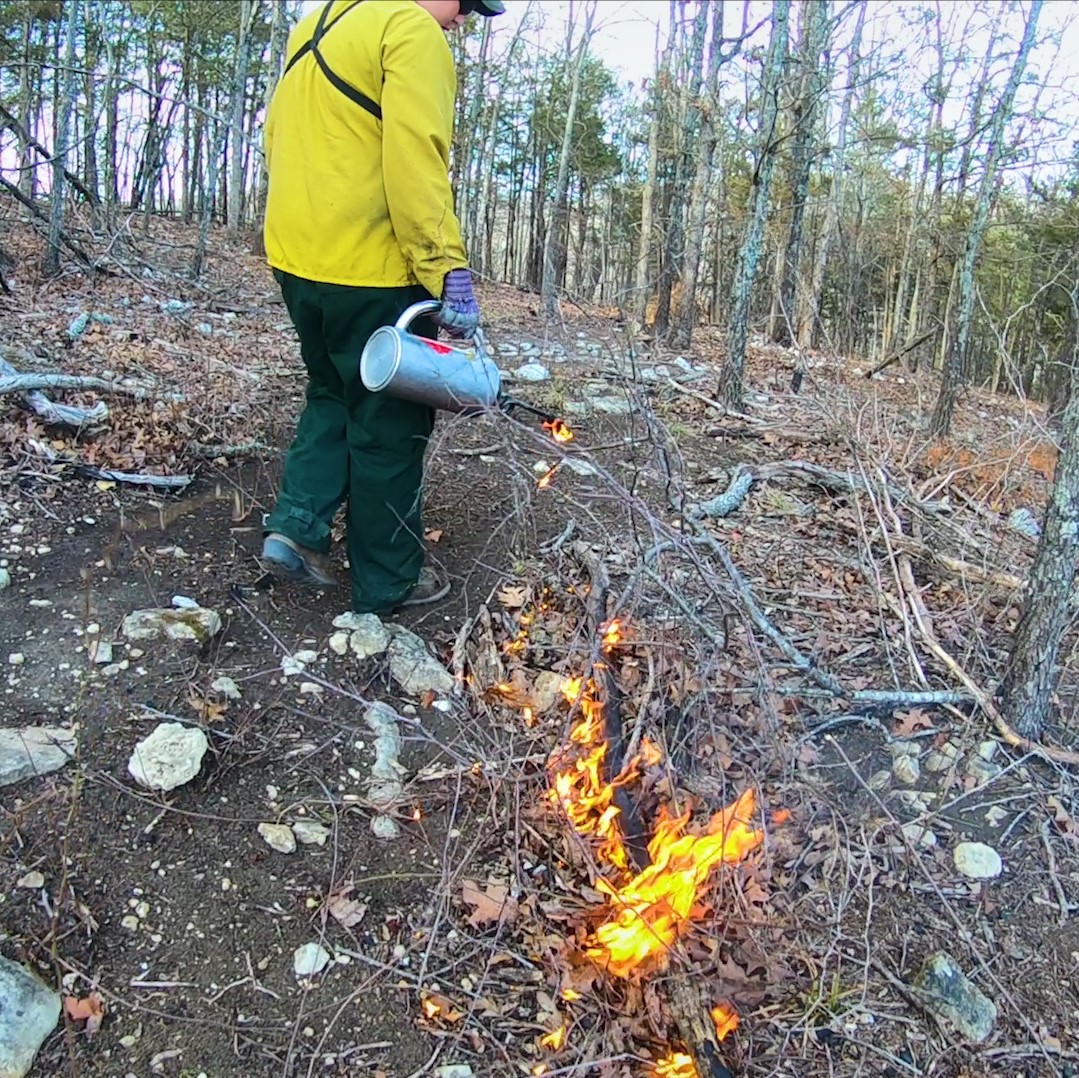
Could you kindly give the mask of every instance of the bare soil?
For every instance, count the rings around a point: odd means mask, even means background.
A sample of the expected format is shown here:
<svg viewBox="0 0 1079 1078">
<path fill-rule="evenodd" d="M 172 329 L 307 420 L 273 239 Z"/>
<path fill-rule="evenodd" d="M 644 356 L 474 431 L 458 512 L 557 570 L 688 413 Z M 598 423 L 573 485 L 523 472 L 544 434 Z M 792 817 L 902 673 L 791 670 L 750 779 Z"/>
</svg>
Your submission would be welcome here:
<svg viewBox="0 0 1079 1078">
<path fill-rule="evenodd" d="M 284 446 L 302 401 L 302 374 L 284 310 L 259 259 L 220 240 L 201 289 L 169 271 L 182 230 L 157 224 L 140 254 L 154 276 L 42 281 L 25 268 L 0 314 L 6 357 L 17 366 L 145 377 L 185 395 L 179 406 L 110 397 L 111 425 L 97 436 L 43 428 L 12 396 L 0 397 L 0 556 L 13 581 L 0 595 L 1 725 L 78 724 L 79 756 L 72 766 L 0 791 L 0 949 L 67 996 L 100 996 L 106 1016 L 95 1036 L 68 1018 L 42 1048 L 31 1076 L 376 1076 L 412 1078 L 458 1062 L 481 1074 L 644 1075 L 675 1035 L 663 994 L 673 977 L 688 977 L 738 1005 L 742 1025 L 724 1044 L 734 1071 L 754 1075 L 1071 1075 L 1079 1058 L 1079 834 L 1074 773 L 1004 746 L 972 706 L 859 708 L 832 698 L 750 628 L 737 595 L 695 533 L 690 505 L 724 491 L 736 468 L 802 460 L 867 479 L 863 493 L 835 491 L 789 476 L 757 483 L 738 512 L 703 526 L 729 550 L 767 616 L 802 653 L 855 689 L 957 689 L 899 611 L 904 599 L 877 473 L 924 501 L 943 499 L 958 532 L 900 505 L 908 537 L 923 544 L 914 571 L 941 641 L 985 685 L 999 678 L 1021 597 L 979 577 L 943 570 L 927 549 L 984 569 L 1026 575 L 1034 545 L 1005 527 L 1009 511 L 1043 504 L 1053 441 L 1037 410 L 972 391 L 951 442 L 931 444 L 918 425 L 933 377 L 897 367 L 866 383 L 857 359 L 813 354 L 801 394 L 787 392 L 799 356 L 761 344 L 751 353 L 749 423 L 639 370 L 676 357 L 645 350 L 630 363 L 622 327 L 607 314 L 567 309 L 557 335 L 546 332 L 527 293 L 492 289 L 484 298 L 493 340 L 564 348 L 550 382 L 517 387 L 536 404 L 560 411 L 603 377 L 633 405 L 628 414 L 594 414 L 580 421 L 571 451 L 592 473 L 561 467 L 545 490 L 536 479 L 562 452 L 529 422 L 440 420 L 429 459 L 430 554 L 454 579 L 450 599 L 402 618 L 448 663 L 460 628 L 487 606 L 508 672 L 576 674 L 586 667 L 585 580 L 566 528 L 605 557 L 632 636 L 619 661 L 628 717 L 666 750 L 668 789 L 714 811 L 750 784 L 759 791 L 763 822 L 782 806 L 790 819 L 769 827 L 764 849 L 712 896 L 678 966 L 640 986 L 597 978 L 582 1000 L 563 1004 L 567 954 L 589 924 L 594 878 L 546 794 L 545 757 L 565 737 L 565 707 L 527 725 L 519 702 L 475 683 L 446 710 L 399 695 L 382 660 L 337 656 L 325 644 L 349 594 L 267 585 L 256 557 Z M 405 720 L 407 794 L 394 843 L 373 838 L 363 783 L 372 756 L 364 706 L 388 699 Z M 991 1039 L 973 1046 L 928 1014 L 910 987 L 925 957 L 949 951 L 1000 1011 Z M 168 718 L 203 727 L 212 749 L 197 779 L 164 797 L 141 790 L 126 772 L 134 742 Z M 225 627 L 207 644 L 125 644 L 118 628 L 132 609 L 168 605 L 178 594 L 220 611 Z M 197 476 L 175 497 L 83 477 L 34 450 L 41 442 L 90 464 Z M 515 919 L 476 924 L 461 894 L 464 879 L 505 884 L 517 903 Z M 257 825 L 307 819 L 328 827 L 328 842 L 278 854 L 259 837 Z M 1000 880 L 972 881 L 957 873 L 951 851 L 963 839 L 992 844 L 1006 866 Z M 292 952 L 306 942 L 321 942 L 336 959 L 317 979 L 296 978 Z M 521 608 L 497 598 L 508 583 L 546 613 L 515 655 Z M 1075 745 L 1072 652 L 1052 741 Z M 721 336 L 705 327 L 687 358 L 709 371 L 721 360 Z M 85 628 L 96 622 L 115 649 L 112 673 L 87 656 Z M 66 325 L 82 309 L 108 310 L 117 320 L 69 341 Z M 346 930 L 329 911 L 343 892 L 367 906 L 360 922 Z M 11 225 L 3 243 L 31 267 L 38 238 Z M 304 675 L 283 677 L 281 659 L 304 648 L 321 654 Z M 916 822 L 934 831 L 936 845 L 920 849 L 899 826 Z M 258 446 L 237 455 L 198 455 L 193 443 Z M 557 1013 L 569 1029 L 562 1049 L 541 1046 Z M 919 777 L 903 782 L 893 765 L 904 752 L 920 759 Z M 235 680 L 242 698 L 227 702 L 209 688 L 223 674 Z M 180 317 L 159 310 L 169 297 L 194 305 Z M 968 768 L 981 751 L 993 766 L 974 778 Z M 926 768 L 949 745 L 952 767 Z M 711 397 L 712 377 L 685 384 Z"/>
</svg>

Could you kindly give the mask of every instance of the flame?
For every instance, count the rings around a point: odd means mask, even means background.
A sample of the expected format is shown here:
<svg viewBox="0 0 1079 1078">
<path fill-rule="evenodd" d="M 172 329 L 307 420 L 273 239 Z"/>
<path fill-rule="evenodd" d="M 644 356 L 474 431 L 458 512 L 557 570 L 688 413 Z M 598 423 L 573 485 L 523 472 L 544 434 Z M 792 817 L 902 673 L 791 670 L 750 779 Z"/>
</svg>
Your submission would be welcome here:
<svg viewBox="0 0 1079 1078">
<path fill-rule="evenodd" d="M 756 807 L 753 789 L 748 789 L 732 804 L 714 815 L 701 836 L 687 831 L 690 812 L 674 818 L 664 813 L 648 846 L 651 864 L 620 888 L 599 877 L 596 882 L 597 889 L 608 895 L 612 916 L 594 932 L 595 945 L 587 949 L 588 956 L 616 976 L 625 977 L 646 963 L 664 967 L 669 949 L 684 932 L 714 866 L 741 861 L 763 842 L 764 833 L 750 825 Z"/>
<path fill-rule="evenodd" d="M 421 1007 L 426 1018 L 429 1019 L 435 1019 L 441 1012 L 442 1008 L 432 997 L 424 997 L 421 1002 Z"/>
<path fill-rule="evenodd" d="M 714 1024 L 717 1039 L 721 1042 L 739 1026 L 739 1018 L 737 1014 L 729 1003 L 724 1002 L 717 1005 L 710 1012 Z"/>
<path fill-rule="evenodd" d="M 546 489 L 550 484 L 554 476 L 560 465 L 559 463 L 555 463 L 537 482 L 537 489 Z"/>
<path fill-rule="evenodd" d="M 676 1051 L 655 1063 L 652 1073 L 658 1078 L 699 1078 L 699 1073 L 691 1056 L 682 1052 Z"/>
<path fill-rule="evenodd" d="M 572 430 L 565 421 L 560 418 L 556 418 L 550 421 L 544 421 L 542 424 L 543 429 L 550 433 L 555 441 L 564 444 L 573 440 L 575 436 Z"/>
<path fill-rule="evenodd" d="M 539 1042 L 542 1047 L 557 1051 L 561 1049 L 565 1043 L 567 1031 L 564 1023 L 555 1030 L 542 1037 Z"/>
<path fill-rule="evenodd" d="M 581 999 L 582 997 L 580 992 L 570 987 L 566 987 L 561 991 L 560 995 L 563 1001 L 568 1002 L 573 1002 Z"/>
<path fill-rule="evenodd" d="M 608 624 L 601 627 L 603 634 L 602 645 L 604 651 L 609 652 L 624 641 L 624 637 L 622 625 L 618 619 L 614 619 Z"/>
</svg>

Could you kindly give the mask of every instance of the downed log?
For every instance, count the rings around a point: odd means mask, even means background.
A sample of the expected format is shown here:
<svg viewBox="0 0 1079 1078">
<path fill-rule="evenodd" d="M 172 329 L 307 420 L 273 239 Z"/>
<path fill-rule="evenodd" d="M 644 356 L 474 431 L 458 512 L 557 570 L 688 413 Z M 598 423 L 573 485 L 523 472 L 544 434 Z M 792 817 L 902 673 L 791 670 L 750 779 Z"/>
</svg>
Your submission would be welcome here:
<svg viewBox="0 0 1079 1078">
<path fill-rule="evenodd" d="M 864 378 L 871 378 L 878 373 L 897 361 L 905 355 L 936 335 L 938 327 L 934 327 L 913 340 L 906 345 L 894 351 L 874 367 L 865 373 Z"/>
<path fill-rule="evenodd" d="M 48 424 L 70 426 L 79 429 L 91 425 L 104 422 L 109 417 L 109 408 L 100 400 L 91 408 L 57 404 L 38 390 L 28 390 L 24 396 L 25 403 Z M 20 373 L 0 356 L 0 377 L 21 377 Z"/>
<path fill-rule="evenodd" d="M 687 1051 L 694 1058 L 700 1078 L 732 1078 L 732 1072 L 725 1062 L 712 1018 L 708 992 L 708 981 L 688 975 L 672 978 L 668 983 L 667 995 L 669 1007 Z"/>
<path fill-rule="evenodd" d="M 621 713 L 622 693 L 611 665 L 600 652 L 593 651 L 592 670 L 603 711 L 604 732 L 607 748 L 604 758 L 604 781 L 611 784 L 625 766 L 625 739 Z M 587 615 L 595 650 L 604 633 L 602 627 L 607 620 L 607 601 L 609 589 L 609 578 L 600 558 L 582 540 L 569 544 L 569 549 L 588 571 L 591 584 L 587 602 Z M 620 811 L 619 820 L 625 845 L 636 870 L 640 871 L 650 863 L 647 847 L 647 831 L 640 818 L 636 803 L 623 786 L 617 786 L 614 793 L 614 802 Z"/>
<path fill-rule="evenodd" d="M 176 403 L 184 399 L 182 395 L 173 393 L 165 394 L 142 387 L 130 386 L 93 376 L 29 373 L 17 373 L 0 377 L 0 395 L 10 393 L 23 393 L 39 390 L 90 390 L 127 396 L 141 400 L 155 400 L 160 399 Z"/>
</svg>

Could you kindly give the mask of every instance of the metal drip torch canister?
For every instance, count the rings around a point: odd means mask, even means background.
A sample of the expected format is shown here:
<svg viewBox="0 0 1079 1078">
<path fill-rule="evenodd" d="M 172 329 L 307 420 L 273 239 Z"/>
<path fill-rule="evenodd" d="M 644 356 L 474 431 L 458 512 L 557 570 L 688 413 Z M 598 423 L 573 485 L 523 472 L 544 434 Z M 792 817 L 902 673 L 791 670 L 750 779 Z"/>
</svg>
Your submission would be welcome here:
<svg viewBox="0 0 1079 1078">
<path fill-rule="evenodd" d="M 363 350 L 360 361 L 360 378 L 368 390 L 427 405 L 433 408 L 467 415 L 483 412 L 502 405 L 501 381 L 499 370 L 488 354 L 482 333 L 478 328 L 474 336 L 474 347 L 469 349 L 418 336 L 408 330 L 415 318 L 440 310 L 441 302 L 428 300 L 411 305 L 400 316 L 394 326 L 382 326 L 372 334 Z"/>
</svg>

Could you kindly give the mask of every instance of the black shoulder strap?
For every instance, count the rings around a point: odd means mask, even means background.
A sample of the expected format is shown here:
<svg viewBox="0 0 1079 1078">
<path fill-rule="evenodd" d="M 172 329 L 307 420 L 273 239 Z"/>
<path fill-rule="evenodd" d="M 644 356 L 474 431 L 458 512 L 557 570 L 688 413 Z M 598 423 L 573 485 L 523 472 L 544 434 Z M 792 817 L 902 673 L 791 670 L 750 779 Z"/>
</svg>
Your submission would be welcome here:
<svg viewBox="0 0 1079 1078">
<path fill-rule="evenodd" d="M 291 58 L 285 68 L 282 79 L 300 59 L 309 53 L 313 55 L 325 77 L 337 90 L 368 112 L 378 120 L 382 121 L 382 110 L 377 103 L 340 77 L 329 67 L 318 46 L 325 34 L 349 12 L 359 4 L 362 0 L 355 0 L 327 27 L 326 22 L 333 5 L 332 0 L 327 0 L 320 15 L 311 38 L 301 46 Z"/>
</svg>

